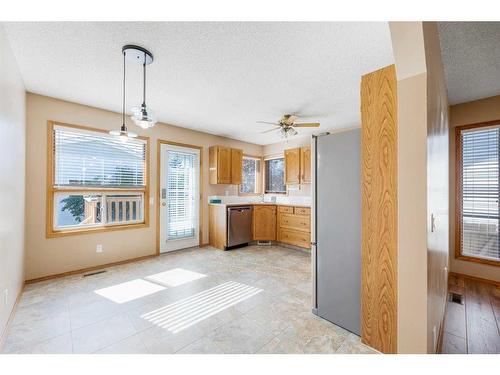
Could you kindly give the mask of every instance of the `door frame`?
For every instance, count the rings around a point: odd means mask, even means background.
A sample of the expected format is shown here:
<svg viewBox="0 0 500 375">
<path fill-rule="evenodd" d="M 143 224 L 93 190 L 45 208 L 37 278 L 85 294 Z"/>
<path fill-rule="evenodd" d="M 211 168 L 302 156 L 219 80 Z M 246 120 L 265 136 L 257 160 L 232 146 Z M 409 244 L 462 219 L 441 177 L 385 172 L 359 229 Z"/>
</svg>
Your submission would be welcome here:
<svg viewBox="0 0 500 375">
<path fill-rule="evenodd" d="M 200 164 L 199 173 L 199 245 L 201 247 L 203 243 L 203 224 L 204 226 L 203 215 L 204 211 L 203 206 L 203 197 L 204 193 L 203 178 L 203 146 L 175 142 L 162 139 L 158 139 L 156 147 L 157 156 L 156 185 L 156 227 L 156 255 L 160 255 L 160 211 L 161 189 L 161 144 L 190 148 L 199 150 L 199 159 Z"/>
</svg>

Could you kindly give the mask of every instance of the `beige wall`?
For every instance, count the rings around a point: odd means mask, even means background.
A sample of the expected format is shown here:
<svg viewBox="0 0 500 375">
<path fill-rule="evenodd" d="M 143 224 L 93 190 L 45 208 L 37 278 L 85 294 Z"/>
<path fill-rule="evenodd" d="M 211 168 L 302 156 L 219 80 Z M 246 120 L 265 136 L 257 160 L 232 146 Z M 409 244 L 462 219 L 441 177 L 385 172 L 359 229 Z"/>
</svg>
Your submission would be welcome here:
<svg viewBox="0 0 500 375">
<path fill-rule="evenodd" d="M 2 26 L 0 24 L 0 91 L 1 95 L 0 106 L 0 342 L 3 336 L 3 332 L 18 295 L 22 288 L 24 277 L 24 244 L 25 212 L 25 92 L 24 85 Z M 9 291 L 5 302 L 5 290 Z"/>
<path fill-rule="evenodd" d="M 450 160 L 449 173 L 450 221 L 449 239 L 450 247 L 450 271 L 477 277 L 498 281 L 500 282 L 500 267 L 476 263 L 455 259 L 455 212 L 455 189 L 456 185 L 455 180 L 456 176 L 455 171 L 455 165 L 456 159 L 455 154 L 456 150 L 455 145 L 455 127 L 459 126 L 491 121 L 500 120 L 500 96 L 497 96 L 484 99 L 461 104 L 454 105 L 450 107 L 450 125 L 451 129 L 449 137 L 450 144 L 449 155 Z"/>
<path fill-rule="evenodd" d="M 26 192 L 27 218 L 26 223 L 26 280 L 112 262 L 153 254 L 156 250 L 156 213 L 155 206 L 150 206 L 150 224 L 149 228 L 123 230 L 63 237 L 49 239 L 45 238 L 45 217 L 47 137 L 47 121 L 51 120 L 106 129 L 117 129 L 121 123 L 120 114 L 34 94 L 28 93 L 26 113 L 27 132 L 26 169 L 27 167 Z M 151 155 L 150 165 L 151 179 L 151 196 L 156 200 L 156 178 L 157 174 L 156 151 L 156 143 L 158 139 L 203 146 L 203 186 L 204 190 L 203 205 L 204 210 L 203 225 L 203 243 L 208 243 L 208 222 L 207 195 L 223 195 L 227 189 L 228 194 L 237 194 L 237 186 L 208 184 L 208 147 L 212 145 L 223 145 L 243 149 L 246 154 L 262 155 L 262 146 L 238 141 L 160 123 L 152 129 L 145 131 L 134 126 L 129 126 L 142 135 L 150 137 Z M 103 244 L 103 253 L 96 253 L 96 244 Z"/>
<path fill-rule="evenodd" d="M 263 146 L 263 156 L 271 156 L 284 154 L 284 149 L 290 149 L 300 147 L 311 146 L 311 137 L 307 136 L 308 137 L 302 137 L 294 138 L 280 142 L 267 145 Z M 304 185 L 290 186 L 287 187 L 288 195 L 292 197 L 295 196 L 311 196 L 311 184 L 302 184 Z"/>
<path fill-rule="evenodd" d="M 391 22 L 390 27 L 398 79 L 398 353 L 426 353 L 435 351 L 437 336 L 444 313 L 446 290 L 448 255 L 448 134 L 448 105 L 436 24 L 416 22 Z M 430 219 L 432 213 L 436 218 L 436 228 L 431 232 Z"/>
<path fill-rule="evenodd" d="M 398 82 L 397 90 L 398 100 L 398 244 L 397 291 L 398 295 L 397 316 L 397 341 L 398 353 L 427 353 L 427 265 L 426 242 L 427 214 L 427 179 L 426 150 L 427 124 L 426 89 L 427 79 L 423 41 L 423 31 L 421 22 L 390 22 L 390 28 Z M 420 51 L 417 59 L 413 50 Z M 410 44 L 414 49 L 407 50 Z"/>
</svg>

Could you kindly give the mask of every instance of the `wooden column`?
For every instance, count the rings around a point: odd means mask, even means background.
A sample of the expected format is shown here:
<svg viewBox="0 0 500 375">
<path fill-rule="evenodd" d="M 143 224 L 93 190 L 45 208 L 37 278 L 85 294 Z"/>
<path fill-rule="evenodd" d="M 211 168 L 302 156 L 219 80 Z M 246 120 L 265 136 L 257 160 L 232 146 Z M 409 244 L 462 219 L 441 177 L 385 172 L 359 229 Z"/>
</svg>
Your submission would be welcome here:
<svg viewBox="0 0 500 375">
<path fill-rule="evenodd" d="M 362 261 L 361 320 L 362 342 L 384 353 L 396 353 L 397 349 L 397 148 L 397 83 L 395 66 L 391 65 L 362 77 L 361 86 L 362 148 Z"/>
</svg>

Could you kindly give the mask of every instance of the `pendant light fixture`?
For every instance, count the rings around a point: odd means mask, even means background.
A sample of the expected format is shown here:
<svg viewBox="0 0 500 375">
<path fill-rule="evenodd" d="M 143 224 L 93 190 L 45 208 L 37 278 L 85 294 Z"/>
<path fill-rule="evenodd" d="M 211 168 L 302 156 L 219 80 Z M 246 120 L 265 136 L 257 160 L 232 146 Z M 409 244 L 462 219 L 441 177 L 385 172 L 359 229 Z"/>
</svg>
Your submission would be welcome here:
<svg viewBox="0 0 500 375">
<path fill-rule="evenodd" d="M 125 49 L 133 51 L 134 55 L 132 56 L 131 60 L 141 63 L 143 68 L 143 103 L 139 106 L 132 107 L 131 110 L 133 114 L 131 118 L 136 125 L 144 129 L 152 128 L 156 123 L 156 117 L 154 113 L 151 109 L 147 107 L 146 102 L 146 65 L 153 63 L 153 55 L 147 50 L 141 47 L 137 46 L 133 46 L 129 45 L 124 47 Z"/>
<path fill-rule="evenodd" d="M 120 130 L 115 130 L 109 131 L 109 134 L 115 136 L 120 137 L 121 140 L 125 142 L 130 138 L 138 137 L 136 133 L 128 131 L 127 127 L 125 124 L 125 110 L 126 88 L 126 50 L 124 46 L 122 50 L 123 58 L 123 87 L 122 110 L 122 125 Z"/>
</svg>

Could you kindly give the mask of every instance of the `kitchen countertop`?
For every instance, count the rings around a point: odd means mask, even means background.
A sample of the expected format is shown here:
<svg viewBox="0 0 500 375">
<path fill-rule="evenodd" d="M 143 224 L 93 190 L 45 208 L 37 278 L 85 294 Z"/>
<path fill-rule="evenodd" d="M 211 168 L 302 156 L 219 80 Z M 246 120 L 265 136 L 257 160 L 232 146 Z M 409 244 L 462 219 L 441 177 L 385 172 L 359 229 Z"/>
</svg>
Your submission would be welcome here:
<svg viewBox="0 0 500 375">
<path fill-rule="evenodd" d="M 239 202 L 235 203 L 209 203 L 209 205 L 219 206 L 223 207 L 242 206 L 252 205 L 253 206 L 263 206 L 267 205 L 272 206 L 286 206 L 299 207 L 310 208 L 311 206 L 312 205 L 304 204 L 294 204 L 286 203 L 288 204 L 283 203 L 263 202 Z"/>
</svg>

